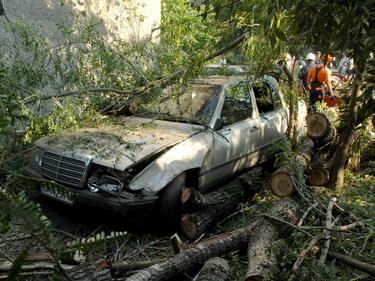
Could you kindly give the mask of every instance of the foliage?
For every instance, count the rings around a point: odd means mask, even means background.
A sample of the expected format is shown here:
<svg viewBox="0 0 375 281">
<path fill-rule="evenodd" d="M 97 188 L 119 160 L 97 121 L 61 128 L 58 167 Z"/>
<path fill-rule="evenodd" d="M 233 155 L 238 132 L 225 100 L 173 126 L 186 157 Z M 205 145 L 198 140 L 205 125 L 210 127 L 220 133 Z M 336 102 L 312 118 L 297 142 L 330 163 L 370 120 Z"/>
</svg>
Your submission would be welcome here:
<svg viewBox="0 0 375 281">
<path fill-rule="evenodd" d="M 60 270 L 58 245 L 57 245 L 56 241 L 48 229 L 49 221 L 42 213 L 39 206 L 28 199 L 24 191 L 17 194 L 10 193 L 3 189 L 0 192 L 0 208 L 2 211 L 0 219 L 0 234 L 10 230 L 11 226 L 15 219 L 20 220 L 27 230 L 32 234 L 35 239 L 49 251 L 56 266 L 56 276 L 61 275 L 62 271 Z M 16 277 L 20 270 L 25 257 L 28 255 L 28 247 L 32 245 L 27 245 L 16 259 L 12 266 L 9 278 L 12 277 Z"/>
</svg>

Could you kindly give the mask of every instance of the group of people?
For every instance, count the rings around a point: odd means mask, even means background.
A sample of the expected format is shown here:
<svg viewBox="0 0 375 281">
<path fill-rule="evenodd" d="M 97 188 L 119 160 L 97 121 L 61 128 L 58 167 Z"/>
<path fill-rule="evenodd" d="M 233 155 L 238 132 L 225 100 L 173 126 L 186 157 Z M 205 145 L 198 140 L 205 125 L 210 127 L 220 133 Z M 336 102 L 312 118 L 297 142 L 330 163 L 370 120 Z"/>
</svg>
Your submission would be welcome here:
<svg viewBox="0 0 375 281">
<path fill-rule="evenodd" d="M 334 106 L 339 103 L 339 99 L 333 95 L 333 91 L 331 81 L 331 69 L 334 58 L 332 54 L 316 52 L 307 54 L 305 63 L 303 60 L 295 61 L 289 53 L 284 53 L 283 57 L 276 63 L 276 71 L 273 72 L 273 76 L 278 80 L 280 80 L 282 76 L 286 76 L 286 79 L 290 85 L 293 83 L 295 75 L 292 74 L 297 72 L 298 79 L 300 79 L 305 92 L 309 93 L 310 101 L 310 108 L 312 111 L 316 111 L 316 103 L 323 100 L 330 106 Z M 339 71 L 345 75 L 347 70 L 343 68 L 346 66 L 341 60 L 339 64 Z"/>
</svg>

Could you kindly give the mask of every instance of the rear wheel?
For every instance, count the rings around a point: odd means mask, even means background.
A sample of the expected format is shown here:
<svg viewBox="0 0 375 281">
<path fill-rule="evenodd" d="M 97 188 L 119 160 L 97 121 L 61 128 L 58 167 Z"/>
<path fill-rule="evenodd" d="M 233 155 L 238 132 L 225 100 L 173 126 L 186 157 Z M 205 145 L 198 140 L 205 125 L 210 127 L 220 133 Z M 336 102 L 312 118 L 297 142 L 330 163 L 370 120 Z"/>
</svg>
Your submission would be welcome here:
<svg viewBox="0 0 375 281">
<path fill-rule="evenodd" d="M 178 226 L 179 220 L 181 216 L 181 195 L 183 190 L 185 186 L 186 175 L 187 174 L 183 173 L 178 176 L 171 182 L 161 191 L 160 196 L 158 202 L 158 219 L 157 217 L 158 222 L 168 229 L 174 229 Z"/>
</svg>

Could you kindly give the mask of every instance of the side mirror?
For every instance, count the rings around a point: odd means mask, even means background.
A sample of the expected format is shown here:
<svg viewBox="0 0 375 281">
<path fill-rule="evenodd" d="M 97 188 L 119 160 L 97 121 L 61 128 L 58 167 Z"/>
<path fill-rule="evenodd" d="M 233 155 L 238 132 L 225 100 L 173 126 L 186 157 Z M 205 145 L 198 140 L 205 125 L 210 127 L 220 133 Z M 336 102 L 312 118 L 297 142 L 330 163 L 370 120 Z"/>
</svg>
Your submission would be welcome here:
<svg viewBox="0 0 375 281">
<path fill-rule="evenodd" d="M 217 130 L 221 128 L 222 128 L 223 124 L 223 120 L 221 118 L 217 118 L 215 121 L 214 125 L 214 129 Z"/>
</svg>

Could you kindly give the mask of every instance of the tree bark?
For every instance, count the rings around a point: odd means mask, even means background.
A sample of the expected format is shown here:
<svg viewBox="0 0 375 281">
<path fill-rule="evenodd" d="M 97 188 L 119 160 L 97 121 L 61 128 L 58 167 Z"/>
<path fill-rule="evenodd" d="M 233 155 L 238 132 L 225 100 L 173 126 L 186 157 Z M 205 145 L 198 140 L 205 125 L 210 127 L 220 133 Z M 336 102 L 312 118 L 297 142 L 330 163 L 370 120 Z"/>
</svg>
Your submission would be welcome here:
<svg viewBox="0 0 375 281">
<path fill-rule="evenodd" d="M 247 244 L 249 238 L 257 227 L 258 227 L 263 223 L 264 219 L 259 217 L 253 223 L 246 227 L 227 233 L 223 234 L 201 242 L 173 257 L 165 262 L 147 268 L 128 278 L 127 281 L 146 281 L 173 280 L 177 280 L 178 276 L 184 273 L 188 273 L 194 270 L 208 259 L 212 257 L 218 257 L 229 252 L 241 249 Z M 290 220 L 291 215 L 297 212 L 299 206 L 297 202 L 290 198 L 285 198 L 275 203 L 276 204 L 270 209 L 270 214 L 288 220 Z"/>
<path fill-rule="evenodd" d="M 228 203 L 228 198 L 232 202 L 240 202 L 250 197 L 251 193 L 249 188 L 243 185 L 243 184 L 238 178 L 232 182 L 223 186 L 216 190 L 205 194 L 201 194 L 200 192 L 193 188 L 186 188 L 183 192 L 181 196 L 181 202 L 185 208 L 193 209 L 197 209 L 207 207 L 220 205 L 222 206 Z"/>
<path fill-rule="evenodd" d="M 199 207 L 201 208 L 196 211 L 183 214 L 180 223 L 182 230 L 187 237 L 192 240 L 196 239 L 219 220 L 236 210 L 239 203 L 248 199 L 251 195 L 250 189 L 246 187 L 238 179 L 215 191 L 202 195 L 198 191 L 191 189 L 182 194 L 182 200 L 185 204 L 189 203 L 193 210 Z"/>
<path fill-rule="evenodd" d="M 372 275 L 373 276 L 375 276 L 375 265 L 359 261 L 351 257 L 337 252 L 331 251 L 330 252 L 329 250 L 328 255 L 342 262 L 360 270 L 368 273 Z"/>
<path fill-rule="evenodd" d="M 348 154 L 349 149 L 354 139 L 354 135 L 355 133 L 354 129 L 356 122 L 356 109 L 357 97 L 359 92 L 359 88 L 358 84 L 359 82 L 359 78 L 355 79 L 350 99 L 349 110 L 349 114 L 347 123 L 344 129 L 339 138 L 338 145 L 335 152 L 334 156 L 332 160 L 331 173 L 330 187 L 333 188 L 342 189 L 344 185 L 344 173 L 345 165 Z"/>
<path fill-rule="evenodd" d="M 255 231 L 252 237 L 249 239 L 247 255 L 248 259 L 248 269 L 245 277 L 245 281 L 258 280 L 263 280 L 276 264 L 276 258 L 268 253 L 268 251 L 272 243 L 277 240 L 290 234 L 292 230 L 287 224 L 275 224 L 275 221 L 271 220 L 265 220 Z M 295 209 L 284 219 L 284 220 L 294 224 L 298 224 L 299 218 Z M 284 212 L 293 209 L 289 206 L 285 206 Z"/>
<path fill-rule="evenodd" d="M 211 280 L 220 281 L 225 281 L 229 280 L 230 274 L 230 268 L 226 260 L 218 257 L 214 257 L 205 262 L 202 268 L 198 273 L 193 280 L 194 281 L 213 281 Z"/>
<path fill-rule="evenodd" d="M 66 272 L 67 276 L 73 281 L 110 281 L 112 280 L 111 276 L 111 272 L 108 265 L 106 268 L 99 268 L 100 265 L 90 264 L 92 263 L 86 263 L 88 264 L 83 264 L 75 267 L 67 271 Z"/>
</svg>

